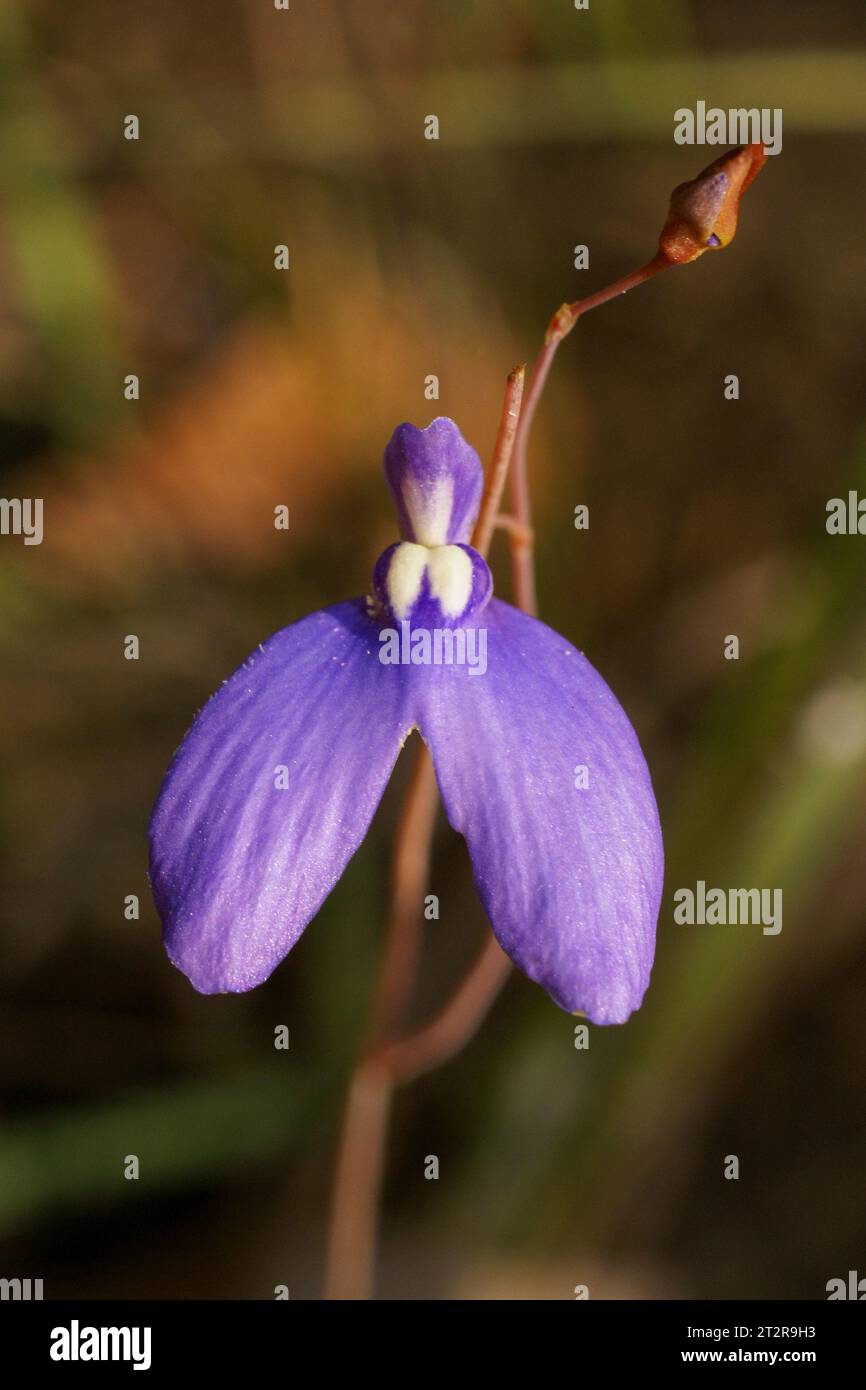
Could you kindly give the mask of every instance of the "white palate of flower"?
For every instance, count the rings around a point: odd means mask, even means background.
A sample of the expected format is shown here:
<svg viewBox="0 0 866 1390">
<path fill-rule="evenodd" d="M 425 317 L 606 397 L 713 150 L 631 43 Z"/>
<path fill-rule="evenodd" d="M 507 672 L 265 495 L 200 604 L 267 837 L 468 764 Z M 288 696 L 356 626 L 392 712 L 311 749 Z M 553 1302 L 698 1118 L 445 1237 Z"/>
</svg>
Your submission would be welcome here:
<svg viewBox="0 0 866 1390">
<path fill-rule="evenodd" d="M 456 618 L 468 608 L 473 586 L 473 569 L 470 557 L 460 546 L 446 545 L 430 547 L 412 542 L 402 542 L 396 548 L 391 559 L 386 580 L 386 588 L 390 607 L 399 621 L 405 618 L 420 597 L 425 571 L 429 579 L 431 595 L 438 603 L 445 617 Z"/>
<path fill-rule="evenodd" d="M 427 566 L 432 595 L 438 602 L 446 617 L 457 617 L 468 608 L 472 591 L 473 577 L 472 561 L 466 551 L 455 545 L 444 545 L 430 551 Z"/>
<path fill-rule="evenodd" d="M 390 607 L 397 618 L 402 620 L 417 600 L 420 593 L 430 551 L 426 546 L 410 542 L 402 542 L 395 549 L 391 558 L 386 580 L 386 588 Z"/>
</svg>

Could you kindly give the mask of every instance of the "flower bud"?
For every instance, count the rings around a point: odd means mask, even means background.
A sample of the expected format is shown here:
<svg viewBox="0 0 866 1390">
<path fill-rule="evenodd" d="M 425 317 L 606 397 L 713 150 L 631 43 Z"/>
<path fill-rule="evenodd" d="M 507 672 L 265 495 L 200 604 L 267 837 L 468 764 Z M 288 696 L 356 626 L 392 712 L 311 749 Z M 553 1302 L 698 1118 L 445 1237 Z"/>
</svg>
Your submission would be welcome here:
<svg viewBox="0 0 866 1390">
<path fill-rule="evenodd" d="M 736 232 L 740 201 L 745 190 L 757 175 L 767 158 L 762 142 L 758 142 L 729 151 L 713 162 L 694 179 L 675 188 L 671 197 L 669 215 L 661 234 L 659 245 L 660 256 L 671 264 L 687 264 L 708 250 L 721 249 L 732 240 Z"/>
</svg>

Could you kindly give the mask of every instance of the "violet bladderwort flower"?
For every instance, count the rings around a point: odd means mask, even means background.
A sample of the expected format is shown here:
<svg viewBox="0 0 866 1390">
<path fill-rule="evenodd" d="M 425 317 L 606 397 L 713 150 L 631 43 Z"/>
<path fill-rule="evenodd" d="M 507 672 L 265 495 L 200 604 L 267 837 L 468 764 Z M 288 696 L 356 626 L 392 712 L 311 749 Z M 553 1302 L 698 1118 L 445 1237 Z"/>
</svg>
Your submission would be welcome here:
<svg viewBox="0 0 866 1390">
<path fill-rule="evenodd" d="M 150 878 L 169 956 L 201 993 L 248 990 L 265 980 L 298 940 L 364 837 L 404 742 L 415 728 L 429 747 L 448 820 L 466 840 L 479 893 L 501 946 L 524 973 L 545 988 L 557 1005 L 599 1024 L 623 1023 L 640 1004 L 649 981 L 663 874 L 662 838 L 649 773 L 632 726 L 613 694 L 585 657 L 546 625 L 494 597 L 487 561 L 469 544 L 482 493 L 483 473 L 478 456 L 451 421 L 441 417 L 424 429 L 399 425 L 385 452 L 385 472 L 395 500 L 402 540 L 387 549 L 374 568 L 371 599 L 345 602 L 317 612 L 273 635 L 227 680 L 199 714 L 172 762 L 151 818 Z M 484 665 L 465 656 L 484 648 Z"/>
</svg>

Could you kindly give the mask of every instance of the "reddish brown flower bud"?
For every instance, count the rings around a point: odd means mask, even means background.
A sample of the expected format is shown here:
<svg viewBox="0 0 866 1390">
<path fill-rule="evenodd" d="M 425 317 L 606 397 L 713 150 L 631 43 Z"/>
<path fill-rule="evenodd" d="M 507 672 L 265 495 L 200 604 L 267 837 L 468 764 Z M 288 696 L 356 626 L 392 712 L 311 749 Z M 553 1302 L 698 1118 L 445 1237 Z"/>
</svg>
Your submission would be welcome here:
<svg viewBox="0 0 866 1390">
<path fill-rule="evenodd" d="M 671 264 L 684 264 L 692 261 L 708 250 L 721 249 L 732 240 L 736 232 L 740 201 L 744 192 L 763 166 L 767 156 L 762 143 L 754 143 L 728 152 L 705 168 L 695 179 L 677 186 L 671 197 L 669 215 L 661 234 L 659 245 L 660 255 Z"/>
</svg>

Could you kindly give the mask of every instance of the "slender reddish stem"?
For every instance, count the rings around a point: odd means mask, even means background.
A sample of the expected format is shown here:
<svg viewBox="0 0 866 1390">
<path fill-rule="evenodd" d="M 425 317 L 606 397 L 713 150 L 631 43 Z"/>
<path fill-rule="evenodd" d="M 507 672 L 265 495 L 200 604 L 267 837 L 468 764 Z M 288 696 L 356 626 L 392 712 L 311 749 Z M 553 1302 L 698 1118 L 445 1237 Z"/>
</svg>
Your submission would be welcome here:
<svg viewBox="0 0 866 1390">
<path fill-rule="evenodd" d="M 391 912 L 386 944 L 370 1029 L 371 1046 L 394 1035 L 404 1022 L 404 1015 L 413 984 L 420 945 L 420 905 L 429 874 L 432 839 L 438 802 L 436 781 L 431 756 L 423 744 L 418 751 L 395 836 L 393 855 Z"/>
<path fill-rule="evenodd" d="M 384 1059 L 397 1079 L 404 1083 L 441 1065 L 459 1052 L 476 1032 L 511 970 L 511 962 L 491 934 L 449 1002 L 431 1022 L 414 1033 L 400 1039 L 385 1050 Z"/>
<path fill-rule="evenodd" d="M 382 1181 L 385 1141 L 395 1076 L 380 1056 L 383 1043 L 393 1037 L 402 1023 L 413 986 L 420 942 L 420 903 L 428 879 L 437 801 L 435 774 L 429 753 L 423 745 L 418 751 L 396 833 L 393 858 L 391 906 L 385 951 L 367 1039 L 350 1083 L 336 1169 L 326 1268 L 325 1297 L 329 1299 L 370 1298 L 375 1246 L 376 1220 Z"/>
<path fill-rule="evenodd" d="M 325 1299 L 370 1299 L 372 1290 L 377 1218 L 384 1166 L 385 1146 L 394 1082 L 391 1072 L 376 1056 L 367 1056 L 359 1061 L 350 1083 L 336 1168 L 326 1264 Z"/>
<path fill-rule="evenodd" d="M 478 519 L 472 538 L 472 546 L 484 556 L 488 554 L 494 530 L 520 418 L 526 368 L 524 364 L 513 369 L 508 378 L 493 457 L 488 473 Z"/>
<path fill-rule="evenodd" d="M 527 463 L 527 442 L 532 421 L 552 363 L 558 341 L 552 342 L 545 340 L 530 376 L 515 437 L 510 487 L 512 512 L 515 528 L 509 531 L 511 552 L 512 578 L 515 602 L 518 607 L 533 615 L 537 613 L 537 603 L 534 570 L 534 547 Z"/>
<path fill-rule="evenodd" d="M 551 320 L 541 349 L 532 369 L 515 438 L 511 482 L 512 513 L 518 529 L 512 535 L 512 564 L 517 605 L 532 614 L 537 611 L 532 548 L 532 520 L 528 480 L 527 449 L 532 423 L 560 342 L 571 331 L 578 319 L 588 312 L 642 284 L 667 266 L 669 262 L 660 254 L 645 265 L 587 297 L 561 306 Z"/>
<path fill-rule="evenodd" d="M 662 270 L 666 269 L 671 263 L 662 253 L 658 253 L 654 258 L 643 266 L 598 291 L 567 306 L 573 316 L 571 325 L 588 312 L 644 283 Z"/>
</svg>

